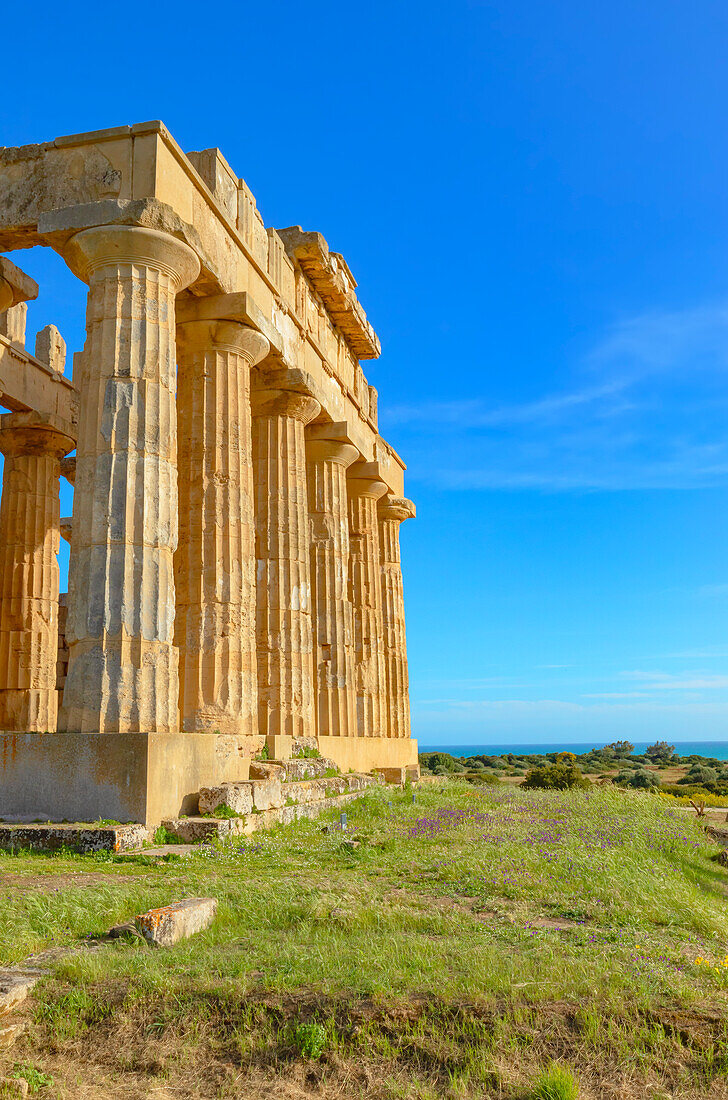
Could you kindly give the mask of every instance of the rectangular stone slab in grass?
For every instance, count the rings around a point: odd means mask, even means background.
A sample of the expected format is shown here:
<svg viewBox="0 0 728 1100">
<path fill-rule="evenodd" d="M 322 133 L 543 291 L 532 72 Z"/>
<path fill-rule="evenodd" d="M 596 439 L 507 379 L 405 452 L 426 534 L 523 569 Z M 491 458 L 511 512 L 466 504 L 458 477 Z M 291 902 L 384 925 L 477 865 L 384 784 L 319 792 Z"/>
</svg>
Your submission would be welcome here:
<svg viewBox="0 0 728 1100">
<path fill-rule="evenodd" d="M 12 850 L 18 848 L 28 848 L 40 851 L 55 851 L 64 847 L 83 853 L 102 851 L 121 853 L 139 848 L 149 837 L 149 830 L 141 824 L 96 825 L 83 823 L 42 823 L 20 824 L 0 823 L 0 849 Z"/>
<path fill-rule="evenodd" d="M 31 970 L 27 971 L 9 969 L 0 971 L 0 1018 L 12 1011 L 23 1002 L 43 975 L 41 970 Z"/>
<path fill-rule="evenodd" d="M 148 943 L 161 947 L 168 947 L 207 928 L 214 920 L 217 910 L 217 898 L 190 898 L 159 908 L 151 910 L 135 918 L 135 926 Z"/>
</svg>

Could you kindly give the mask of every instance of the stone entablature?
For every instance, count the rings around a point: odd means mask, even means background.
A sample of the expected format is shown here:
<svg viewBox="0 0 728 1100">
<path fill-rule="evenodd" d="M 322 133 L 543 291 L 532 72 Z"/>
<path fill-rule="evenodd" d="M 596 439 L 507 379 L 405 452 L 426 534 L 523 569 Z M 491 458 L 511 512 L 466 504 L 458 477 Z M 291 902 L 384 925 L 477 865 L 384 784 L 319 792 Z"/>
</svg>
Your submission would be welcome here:
<svg viewBox="0 0 728 1100">
<path fill-rule="evenodd" d="M 201 787 L 246 783 L 251 758 L 262 748 L 284 760 L 294 744 L 317 747 L 341 768 L 401 774 L 418 760 L 410 729 L 399 524 L 415 512 L 403 495 L 403 464 L 377 430 L 377 391 L 367 382 L 359 360 L 379 355 L 379 343 L 355 294 L 356 283 L 345 261 L 317 232 L 266 229 L 249 190 L 215 149 L 185 156 L 159 122 L 0 151 L 0 248 L 50 245 L 88 287 L 85 348 L 74 356 L 73 381 L 65 375 L 66 344 L 53 324 L 38 333 L 33 356 L 25 348 L 26 301 L 38 295 L 38 287 L 10 261 L 0 256 L 0 404 L 13 411 L 0 417 L 0 450 L 6 457 L 0 521 L 0 817 L 148 821 L 191 811 Z M 70 541 L 69 590 L 59 617 L 59 537 Z M 73 517 L 59 516 L 60 476 L 75 485 Z"/>
<path fill-rule="evenodd" d="M 321 233 L 304 233 L 296 226 L 279 231 L 265 227 L 249 188 L 234 173 L 217 148 L 185 154 L 162 123 L 157 121 L 58 138 L 47 143 L 0 150 L 0 251 L 47 244 L 61 252 L 75 231 L 100 224 L 134 224 L 166 231 L 191 245 L 200 256 L 201 270 L 188 292 L 193 297 L 217 293 L 245 292 L 253 325 L 266 335 L 282 364 L 308 371 L 314 386 L 325 396 L 324 407 L 336 406 L 335 420 L 349 420 L 363 456 L 380 461 L 392 493 L 402 495 L 404 466 L 394 450 L 376 436 L 376 394 L 366 381 L 358 359 L 378 357 L 380 345 L 355 294 L 356 284 L 342 256 L 330 252 Z"/>
</svg>

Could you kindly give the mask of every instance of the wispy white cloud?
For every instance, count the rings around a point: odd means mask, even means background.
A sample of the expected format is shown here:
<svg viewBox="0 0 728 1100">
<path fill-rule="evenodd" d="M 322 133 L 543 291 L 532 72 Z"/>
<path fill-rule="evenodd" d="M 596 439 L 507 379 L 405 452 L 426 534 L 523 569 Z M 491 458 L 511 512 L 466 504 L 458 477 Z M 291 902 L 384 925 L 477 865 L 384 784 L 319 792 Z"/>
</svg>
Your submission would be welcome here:
<svg viewBox="0 0 728 1100">
<path fill-rule="evenodd" d="M 631 691 L 629 692 L 610 692 L 588 693 L 583 693 L 581 698 L 590 699 L 617 699 L 644 698 L 648 697 L 650 693 L 638 691 Z"/>
<path fill-rule="evenodd" d="M 678 311 L 656 311 L 620 321 L 589 352 L 573 373 L 574 385 L 519 403 L 495 405 L 479 398 L 411 404 L 382 410 L 384 422 L 406 432 L 411 476 L 445 489 L 620 490 L 643 488 L 692 488 L 728 484 L 728 439 L 724 428 L 728 397 L 728 306 L 721 304 Z"/>
<path fill-rule="evenodd" d="M 641 690 L 646 692 L 719 690 L 728 688 L 728 675 L 718 673 L 706 672 L 674 674 L 663 671 L 630 670 L 620 674 L 623 678 L 640 681 Z"/>
</svg>

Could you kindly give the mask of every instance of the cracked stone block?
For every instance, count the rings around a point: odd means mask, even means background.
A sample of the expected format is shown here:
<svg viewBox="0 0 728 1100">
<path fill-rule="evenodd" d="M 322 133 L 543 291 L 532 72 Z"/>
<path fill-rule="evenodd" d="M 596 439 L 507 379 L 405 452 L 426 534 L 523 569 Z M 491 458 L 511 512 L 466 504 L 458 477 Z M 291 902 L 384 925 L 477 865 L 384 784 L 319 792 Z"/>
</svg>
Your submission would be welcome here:
<svg viewBox="0 0 728 1100">
<path fill-rule="evenodd" d="M 149 944 L 161 947 L 168 947 L 205 929 L 213 922 L 217 911 L 217 898 L 190 898 L 150 911 L 136 917 L 135 926 Z"/>
<path fill-rule="evenodd" d="M 234 813 L 245 814 L 251 812 L 254 806 L 252 783 L 248 781 L 236 783 L 224 783 L 218 786 L 207 788 L 202 788 L 199 793 L 199 814 L 213 813 L 219 805 L 223 804 L 228 806 Z"/>
<path fill-rule="evenodd" d="M 252 795 L 254 808 L 261 811 L 272 809 L 279 808 L 284 804 L 284 800 L 281 781 L 277 779 L 265 780 L 255 780 L 251 781 Z"/>
</svg>

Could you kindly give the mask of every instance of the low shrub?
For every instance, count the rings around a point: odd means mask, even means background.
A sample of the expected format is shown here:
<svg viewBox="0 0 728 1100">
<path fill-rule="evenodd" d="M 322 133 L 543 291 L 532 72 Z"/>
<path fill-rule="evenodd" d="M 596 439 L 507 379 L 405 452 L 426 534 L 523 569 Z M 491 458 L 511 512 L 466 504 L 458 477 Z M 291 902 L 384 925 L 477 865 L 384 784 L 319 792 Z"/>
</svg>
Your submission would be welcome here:
<svg viewBox="0 0 728 1100">
<path fill-rule="evenodd" d="M 528 771 L 523 787 L 530 789 L 555 789 L 562 790 L 576 788 L 585 788 L 590 786 L 589 780 L 585 780 L 579 768 L 573 765 L 556 763 L 540 766 Z"/>
<path fill-rule="evenodd" d="M 613 780 L 618 786 L 648 790 L 655 789 L 660 787 L 660 782 L 655 773 L 644 768 L 639 768 L 633 771 L 622 771 Z"/>
</svg>

